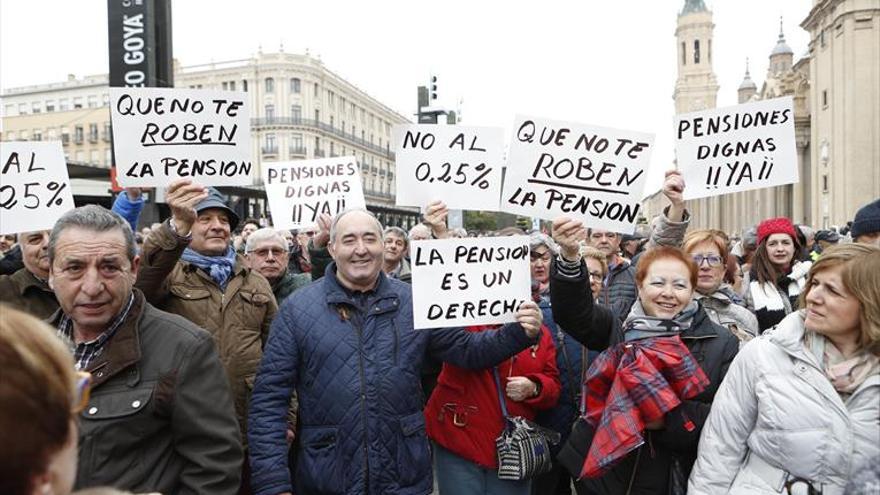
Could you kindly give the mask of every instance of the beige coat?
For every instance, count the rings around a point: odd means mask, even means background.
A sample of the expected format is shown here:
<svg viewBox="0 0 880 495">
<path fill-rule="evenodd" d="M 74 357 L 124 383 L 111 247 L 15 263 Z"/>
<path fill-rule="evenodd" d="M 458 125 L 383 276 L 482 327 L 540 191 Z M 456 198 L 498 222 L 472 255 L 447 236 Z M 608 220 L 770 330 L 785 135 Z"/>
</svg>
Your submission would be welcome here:
<svg viewBox="0 0 880 495">
<path fill-rule="evenodd" d="M 243 436 L 246 431 L 247 408 L 257 368 L 261 359 L 263 347 L 268 337 L 270 323 L 278 309 L 270 284 L 263 276 L 245 266 L 243 258 L 238 254 L 233 273 L 224 293 L 208 274 L 189 263 L 179 260 L 188 244 L 187 240 L 179 237 L 171 231 L 166 220 L 149 234 L 144 245 L 140 272 L 136 284 L 144 293 L 148 301 L 164 311 L 183 316 L 212 334 L 229 381 L 235 407 Z"/>
</svg>

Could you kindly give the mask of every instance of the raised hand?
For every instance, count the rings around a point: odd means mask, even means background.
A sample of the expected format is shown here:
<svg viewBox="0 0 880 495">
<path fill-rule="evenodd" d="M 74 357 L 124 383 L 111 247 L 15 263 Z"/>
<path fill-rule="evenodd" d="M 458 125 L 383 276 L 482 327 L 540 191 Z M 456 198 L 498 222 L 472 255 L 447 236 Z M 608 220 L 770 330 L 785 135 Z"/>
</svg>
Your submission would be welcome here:
<svg viewBox="0 0 880 495">
<path fill-rule="evenodd" d="M 188 235 L 197 217 L 195 206 L 208 196 L 208 191 L 205 187 L 195 183 L 188 179 L 180 179 L 170 183 L 166 191 L 166 201 L 172 213 L 172 217 L 171 221 L 174 222 L 177 233 L 182 236 Z"/>
<path fill-rule="evenodd" d="M 683 194 L 685 183 L 681 173 L 677 170 L 670 170 L 665 172 L 665 178 L 662 190 L 663 193 L 670 202 L 670 207 L 668 213 L 669 220 L 676 222 L 682 221 L 685 209 Z"/>
<path fill-rule="evenodd" d="M 446 223 L 449 210 L 445 204 L 441 201 L 437 200 L 432 202 L 427 206 L 422 220 L 431 227 L 434 237 L 439 239 L 448 237 L 447 223 Z"/>
<path fill-rule="evenodd" d="M 531 301 L 524 301 L 519 307 L 516 314 L 516 320 L 523 328 L 528 336 L 533 339 L 539 335 L 543 319 L 543 316 L 537 304 Z"/>
<path fill-rule="evenodd" d="M 585 238 L 585 227 L 581 221 L 564 216 L 560 216 L 553 220 L 552 229 L 552 236 L 554 240 L 560 247 L 562 256 L 565 260 L 572 261 L 580 260 L 580 249 L 579 240 Z"/>
<path fill-rule="evenodd" d="M 330 228 L 332 223 L 332 218 L 326 213 L 320 215 L 317 220 L 318 231 L 312 239 L 312 243 L 316 249 L 321 249 L 328 245 Z"/>
</svg>

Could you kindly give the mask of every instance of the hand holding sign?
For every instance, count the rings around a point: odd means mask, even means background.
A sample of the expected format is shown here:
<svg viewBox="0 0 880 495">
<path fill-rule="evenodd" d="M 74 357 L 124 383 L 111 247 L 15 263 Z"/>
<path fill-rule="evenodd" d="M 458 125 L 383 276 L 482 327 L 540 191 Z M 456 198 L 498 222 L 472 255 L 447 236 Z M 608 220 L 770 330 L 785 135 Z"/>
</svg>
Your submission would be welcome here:
<svg viewBox="0 0 880 495">
<path fill-rule="evenodd" d="M 430 225 L 434 238 L 439 239 L 448 238 L 447 219 L 449 211 L 446 204 L 438 200 L 439 201 L 434 201 L 427 206 L 423 218 L 424 223 Z"/>
<path fill-rule="evenodd" d="M 543 319 L 543 315 L 537 304 L 532 301 L 524 301 L 517 310 L 516 315 L 516 320 L 523 328 L 528 337 L 534 339 L 539 335 Z"/>
<path fill-rule="evenodd" d="M 676 170 L 670 170 L 665 172 L 665 178 L 662 190 L 664 194 L 671 204 L 667 213 L 667 218 L 674 222 L 682 222 L 685 209 L 683 195 L 685 184 L 684 180 L 680 172 Z"/>
<path fill-rule="evenodd" d="M 171 210 L 172 216 L 170 221 L 174 223 L 178 235 L 185 236 L 189 235 L 192 226 L 195 222 L 197 218 L 195 207 L 208 196 L 208 192 L 206 188 L 187 179 L 180 179 L 171 183 L 168 187 L 166 193 L 166 202 Z"/>
<path fill-rule="evenodd" d="M 553 220 L 552 229 L 552 236 L 554 240 L 560 247 L 563 259 L 570 261 L 576 261 L 580 259 L 580 253 L 579 240 L 585 237 L 585 230 L 582 221 L 563 216 Z"/>
</svg>

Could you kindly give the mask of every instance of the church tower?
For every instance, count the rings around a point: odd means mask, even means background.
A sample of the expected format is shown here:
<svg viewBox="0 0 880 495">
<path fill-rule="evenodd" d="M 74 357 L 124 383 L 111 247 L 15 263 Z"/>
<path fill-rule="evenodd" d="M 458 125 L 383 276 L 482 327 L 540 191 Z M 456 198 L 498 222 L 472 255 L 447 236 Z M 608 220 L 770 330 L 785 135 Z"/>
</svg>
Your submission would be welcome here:
<svg viewBox="0 0 880 495">
<path fill-rule="evenodd" d="M 707 9 L 703 0 L 687 0 L 679 15 L 676 32 L 678 75 L 673 96 L 677 114 L 707 109 L 716 108 L 716 98 L 719 87 L 712 66 L 712 43 L 713 29 L 712 12 Z"/>
<path fill-rule="evenodd" d="M 757 92 L 757 87 L 755 83 L 750 77 L 748 59 L 746 61 L 746 67 L 744 79 L 738 89 L 738 103 L 740 104 L 748 102 Z"/>
<path fill-rule="evenodd" d="M 768 77 L 772 77 L 788 71 L 792 68 L 793 62 L 793 51 L 787 44 L 784 36 L 783 29 L 782 18 L 780 18 L 780 31 L 778 37 L 777 43 L 771 53 L 769 58 Z"/>
</svg>

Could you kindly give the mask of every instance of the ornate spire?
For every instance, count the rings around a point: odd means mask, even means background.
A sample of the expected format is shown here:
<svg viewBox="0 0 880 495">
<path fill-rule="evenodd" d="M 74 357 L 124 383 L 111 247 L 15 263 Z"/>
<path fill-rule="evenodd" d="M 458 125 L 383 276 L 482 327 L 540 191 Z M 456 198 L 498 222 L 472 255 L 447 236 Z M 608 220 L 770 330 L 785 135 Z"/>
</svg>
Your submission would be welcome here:
<svg viewBox="0 0 880 495">
<path fill-rule="evenodd" d="M 780 15 L 780 29 L 776 45 L 771 53 L 771 57 L 775 55 L 782 54 L 793 54 L 792 50 L 787 44 L 784 36 L 783 27 L 783 19 Z"/>
<path fill-rule="evenodd" d="M 749 61 L 746 57 L 746 68 L 744 78 L 738 90 L 751 89 L 757 89 L 757 87 L 753 80 L 751 79 L 749 69 Z"/>
<path fill-rule="evenodd" d="M 682 16 L 687 14 L 699 12 L 703 12 L 708 10 L 705 5 L 703 0 L 686 0 L 683 9 L 679 15 Z"/>
</svg>

